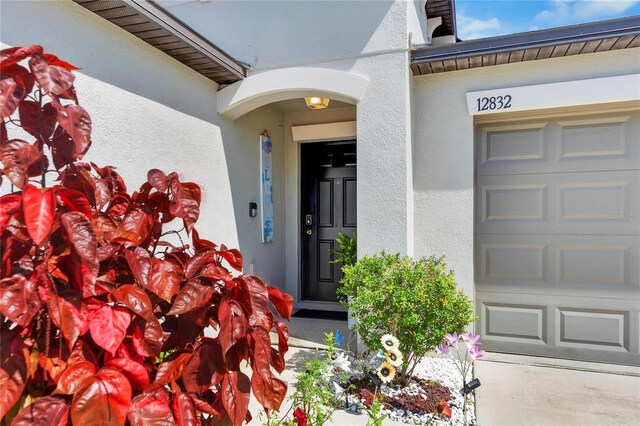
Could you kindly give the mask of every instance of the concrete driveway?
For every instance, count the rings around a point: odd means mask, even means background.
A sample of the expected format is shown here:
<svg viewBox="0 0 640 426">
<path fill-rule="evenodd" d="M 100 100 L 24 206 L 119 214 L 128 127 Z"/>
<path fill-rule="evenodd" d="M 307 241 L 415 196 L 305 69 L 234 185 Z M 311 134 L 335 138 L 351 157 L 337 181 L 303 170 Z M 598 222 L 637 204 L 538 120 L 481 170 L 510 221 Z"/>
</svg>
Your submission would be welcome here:
<svg viewBox="0 0 640 426">
<path fill-rule="evenodd" d="M 476 363 L 476 376 L 480 378 L 482 385 L 477 392 L 477 418 L 480 426 L 515 426 L 519 425 L 570 426 L 614 425 L 619 426 L 640 425 L 640 368 L 634 367 L 491 353 L 483 360 Z"/>
</svg>

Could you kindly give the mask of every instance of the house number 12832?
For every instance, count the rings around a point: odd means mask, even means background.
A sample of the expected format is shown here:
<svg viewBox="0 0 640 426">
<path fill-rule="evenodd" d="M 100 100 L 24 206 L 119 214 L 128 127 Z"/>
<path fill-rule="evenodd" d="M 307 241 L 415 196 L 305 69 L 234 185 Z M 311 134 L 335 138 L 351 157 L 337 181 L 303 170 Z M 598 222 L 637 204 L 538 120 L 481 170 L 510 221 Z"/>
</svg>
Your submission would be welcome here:
<svg viewBox="0 0 640 426">
<path fill-rule="evenodd" d="M 487 97 L 477 98 L 477 111 L 499 110 L 511 108 L 511 102 L 512 98 L 511 95 L 505 95 L 503 96 Z"/>
</svg>

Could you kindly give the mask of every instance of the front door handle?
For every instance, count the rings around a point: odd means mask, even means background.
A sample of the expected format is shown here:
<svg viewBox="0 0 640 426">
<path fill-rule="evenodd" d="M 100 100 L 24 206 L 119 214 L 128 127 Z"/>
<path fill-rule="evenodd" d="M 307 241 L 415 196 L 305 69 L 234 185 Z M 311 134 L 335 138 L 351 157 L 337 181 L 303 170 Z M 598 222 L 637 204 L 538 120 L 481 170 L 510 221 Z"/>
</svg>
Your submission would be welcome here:
<svg viewBox="0 0 640 426">
<path fill-rule="evenodd" d="M 306 231 L 306 235 L 310 236 L 311 234 L 312 236 L 312 231 L 311 229 L 307 229 Z"/>
</svg>

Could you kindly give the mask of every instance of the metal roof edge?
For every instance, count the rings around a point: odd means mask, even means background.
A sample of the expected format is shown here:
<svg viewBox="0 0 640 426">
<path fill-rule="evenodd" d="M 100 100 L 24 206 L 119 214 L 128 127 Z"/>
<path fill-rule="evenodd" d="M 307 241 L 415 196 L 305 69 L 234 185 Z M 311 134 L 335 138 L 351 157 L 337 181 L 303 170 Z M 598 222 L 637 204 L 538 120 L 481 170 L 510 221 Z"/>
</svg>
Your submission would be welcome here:
<svg viewBox="0 0 640 426">
<path fill-rule="evenodd" d="M 421 48 L 413 52 L 411 62 L 413 66 L 428 62 L 462 58 L 551 46 L 629 35 L 640 34 L 640 16 L 631 16 L 633 17 L 622 18 L 548 29 L 466 41 L 443 46 Z"/>
</svg>

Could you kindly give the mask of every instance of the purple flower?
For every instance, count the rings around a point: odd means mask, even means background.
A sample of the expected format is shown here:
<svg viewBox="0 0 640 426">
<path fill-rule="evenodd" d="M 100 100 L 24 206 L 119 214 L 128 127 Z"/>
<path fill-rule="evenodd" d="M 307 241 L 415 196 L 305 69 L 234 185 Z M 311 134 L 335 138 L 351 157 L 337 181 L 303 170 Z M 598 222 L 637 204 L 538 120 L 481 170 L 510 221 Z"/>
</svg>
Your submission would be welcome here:
<svg viewBox="0 0 640 426">
<path fill-rule="evenodd" d="M 445 339 L 449 346 L 453 346 L 457 345 L 458 342 L 460 337 L 458 336 L 457 332 L 452 333 L 454 334 L 447 334 L 445 335 Z"/>
<path fill-rule="evenodd" d="M 461 335 L 462 339 L 467 345 L 468 348 L 470 349 L 475 346 L 477 346 L 480 342 L 480 336 L 474 335 L 474 334 L 470 332 Z"/>
<path fill-rule="evenodd" d="M 448 355 L 450 352 L 450 346 L 444 343 L 441 343 L 437 348 L 436 350 L 438 354 L 444 355 Z"/>
<path fill-rule="evenodd" d="M 472 359 L 477 360 L 483 358 L 485 353 L 482 349 L 481 351 L 478 346 L 472 346 L 469 350 L 469 355 Z"/>
</svg>

